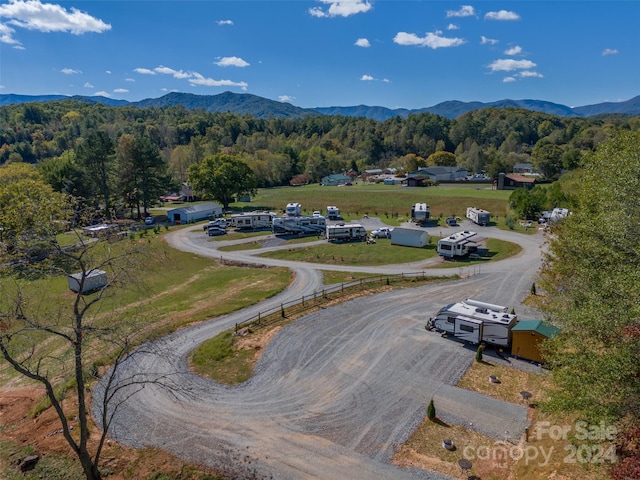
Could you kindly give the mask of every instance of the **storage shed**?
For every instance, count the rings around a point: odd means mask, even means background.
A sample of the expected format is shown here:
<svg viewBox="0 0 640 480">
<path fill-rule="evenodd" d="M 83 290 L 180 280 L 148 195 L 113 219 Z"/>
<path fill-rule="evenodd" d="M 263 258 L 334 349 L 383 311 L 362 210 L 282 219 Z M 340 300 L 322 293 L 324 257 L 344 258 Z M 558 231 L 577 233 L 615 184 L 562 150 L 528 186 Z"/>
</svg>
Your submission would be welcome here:
<svg viewBox="0 0 640 480">
<path fill-rule="evenodd" d="M 429 241 L 429 238 L 427 232 L 423 230 L 415 228 L 408 228 L 396 227 L 391 232 L 391 245 L 397 245 L 422 248 L 427 245 Z"/>
<path fill-rule="evenodd" d="M 85 293 L 97 290 L 106 286 L 107 284 L 107 276 L 105 271 L 96 269 L 87 272 L 83 283 L 83 272 L 68 275 L 68 286 L 73 292 L 80 293 Z M 80 292 L 81 288 L 82 283 L 82 291 Z"/>
<path fill-rule="evenodd" d="M 209 202 L 172 209 L 167 211 L 167 218 L 176 224 L 185 224 L 218 217 L 222 216 L 223 211 L 221 206 L 213 202 Z"/>
<path fill-rule="evenodd" d="M 540 363 L 544 363 L 541 347 L 542 342 L 560 333 L 560 329 L 551 325 L 545 323 L 541 320 L 521 320 L 512 329 L 512 354 L 520 358 L 533 361 Z"/>
</svg>

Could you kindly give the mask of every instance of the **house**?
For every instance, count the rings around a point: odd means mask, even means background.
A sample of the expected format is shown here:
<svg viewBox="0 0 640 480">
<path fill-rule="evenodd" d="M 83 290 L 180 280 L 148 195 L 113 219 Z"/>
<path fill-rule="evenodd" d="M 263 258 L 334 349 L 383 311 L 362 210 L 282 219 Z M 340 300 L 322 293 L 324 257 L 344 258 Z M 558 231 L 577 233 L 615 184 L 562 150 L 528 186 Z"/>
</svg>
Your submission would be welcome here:
<svg viewBox="0 0 640 480">
<path fill-rule="evenodd" d="M 351 184 L 352 179 L 349 175 L 339 174 L 333 174 L 326 176 L 321 179 L 321 185 L 326 186 L 333 186 Z"/>
<path fill-rule="evenodd" d="M 513 166 L 513 173 L 520 174 L 529 174 L 533 173 L 533 167 L 531 163 L 518 163 Z"/>
<path fill-rule="evenodd" d="M 432 167 L 421 167 L 418 170 L 407 175 L 407 186 L 423 186 L 430 182 L 425 182 L 425 178 L 429 178 L 433 182 L 456 182 L 466 180 L 469 174 L 469 173 L 465 168 L 456 167 L 434 166 Z"/>
<path fill-rule="evenodd" d="M 222 216 L 223 210 L 221 206 L 213 202 L 208 202 L 204 203 L 198 204 L 172 209 L 167 211 L 167 217 L 169 221 L 178 224 L 185 224 Z"/>
<path fill-rule="evenodd" d="M 512 190 L 523 187 L 531 189 L 536 183 L 536 179 L 531 177 L 526 176 L 517 174 L 511 174 L 499 173 L 497 184 L 497 190 Z"/>
<path fill-rule="evenodd" d="M 409 228 L 395 227 L 391 232 L 391 245 L 397 245 L 422 248 L 427 245 L 429 241 L 429 238 L 427 232 L 421 229 L 413 228 Z"/>
<path fill-rule="evenodd" d="M 541 320 L 521 320 L 512 329 L 512 347 L 511 352 L 514 356 L 539 363 L 543 363 L 543 355 L 541 349 L 542 342 L 560 333 L 560 329 L 544 322 Z"/>
</svg>

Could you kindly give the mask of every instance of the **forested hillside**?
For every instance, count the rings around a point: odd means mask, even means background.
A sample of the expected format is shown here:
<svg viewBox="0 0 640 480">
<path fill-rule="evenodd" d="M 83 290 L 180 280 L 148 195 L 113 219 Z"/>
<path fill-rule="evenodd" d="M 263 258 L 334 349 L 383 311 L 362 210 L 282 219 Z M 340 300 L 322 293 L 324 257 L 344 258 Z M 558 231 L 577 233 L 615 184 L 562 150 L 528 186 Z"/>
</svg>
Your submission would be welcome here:
<svg viewBox="0 0 640 480">
<path fill-rule="evenodd" d="M 485 171 L 491 176 L 501 171 L 510 172 L 516 163 L 533 163 L 535 169 L 548 177 L 576 167 L 582 156 L 619 130 L 640 130 L 640 117 L 612 116 L 582 118 L 557 116 L 515 108 L 490 108 L 470 112 L 454 120 L 428 113 L 391 118 L 382 122 L 364 118 L 337 116 L 315 116 L 299 119 L 265 119 L 228 113 L 211 113 L 174 106 L 159 108 L 116 107 L 67 100 L 61 101 L 0 106 L 0 164 L 21 161 L 45 166 L 51 180 L 54 171 L 60 178 L 56 189 L 79 190 L 81 185 L 73 185 L 80 173 L 71 174 L 69 169 L 87 170 L 76 157 L 82 144 L 97 132 L 102 132 L 106 155 L 122 156 L 122 136 L 128 141 L 143 138 L 167 165 L 173 185 L 186 180 L 189 167 L 216 153 L 232 153 L 247 163 L 255 174 L 258 187 L 286 185 L 296 176 L 304 181 L 315 182 L 327 174 L 351 170 L 360 172 L 368 168 L 394 167 L 407 172 L 434 162 L 433 153 L 444 151 L 455 154 L 455 164 L 473 172 Z"/>
</svg>

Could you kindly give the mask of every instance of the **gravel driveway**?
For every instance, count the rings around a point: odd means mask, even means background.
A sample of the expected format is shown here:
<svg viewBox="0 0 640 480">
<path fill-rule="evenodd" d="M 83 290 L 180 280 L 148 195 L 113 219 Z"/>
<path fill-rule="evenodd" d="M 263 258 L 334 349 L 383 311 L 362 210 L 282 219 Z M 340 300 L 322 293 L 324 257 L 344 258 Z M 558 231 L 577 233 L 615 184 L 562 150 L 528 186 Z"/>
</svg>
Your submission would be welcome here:
<svg viewBox="0 0 640 480">
<path fill-rule="evenodd" d="M 280 330 L 264 353 L 251 380 L 240 386 L 226 387 L 192 374 L 185 363 L 188 353 L 203 341 L 264 309 L 323 288 L 319 269 L 380 272 L 419 271 L 428 267 L 424 262 L 403 266 L 359 267 L 325 266 L 251 257 L 247 251 L 221 253 L 214 248 L 222 242 L 207 242 L 208 237 L 180 230 L 167 236 L 171 245 L 200 254 L 247 262 L 290 266 L 296 273 L 296 281 L 288 290 L 262 304 L 179 331 L 148 346 L 119 372 L 119 380 L 133 376 L 149 379 L 167 375 L 184 389 L 175 396 L 158 385 L 149 385 L 122 404 L 111 426 L 111 436 L 119 442 L 137 447 L 157 446 L 186 459 L 226 470 L 238 478 L 309 478 L 364 479 L 446 478 L 439 474 L 396 467 L 388 463 L 396 446 L 403 443 L 423 418 L 428 401 L 433 396 L 440 418 L 467 425 L 501 440 L 505 431 L 517 438 L 527 425 L 525 408 L 454 387 L 456 382 L 472 362 L 476 351 L 424 329 L 424 324 L 442 305 L 470 297 L 513 306 L 522 317 L 536 314 L 518 303 L 528 292 L 540 264 L 541 234 L 527 236 L 485 227 L 481 235 L 515 240 L 525 248 L 521 254 L 506 261 L 489 263 L 464 280 L 380 294 L 337 305 L 309 315 Z M 425 274 L 453 274 L 457 269 L 428 269 Z M 105 385 L 100 383 L 94 393 L 97 399 Z M 96 401 L 93 412 L 97 419 L 101 408 Z M 131 391 L 120 391 L 122 399 Z"/>
</svg>

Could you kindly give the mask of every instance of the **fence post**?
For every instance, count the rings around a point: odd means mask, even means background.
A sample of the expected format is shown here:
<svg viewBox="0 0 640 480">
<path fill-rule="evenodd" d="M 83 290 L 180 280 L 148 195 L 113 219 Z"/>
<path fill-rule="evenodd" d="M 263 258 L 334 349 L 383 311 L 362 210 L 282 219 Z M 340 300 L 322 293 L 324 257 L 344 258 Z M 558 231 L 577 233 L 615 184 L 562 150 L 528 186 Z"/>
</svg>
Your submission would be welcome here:
<svg viewBox="0 0 640 480">
<path fill-rule="evenodd" d="M 261 312 L 258 312 L 258 325 L 260 325 L 261 321 Z"/>
<path fill-rule="evenodd" d="M 235 326 L 235 333 L 237 336 L 238 330 L 238 324 L 236 321 Z"/>
<path fill-rule="evenodd" d="M 304 294 L 302 297 L 302 302 L 301 302 L 304 307 Z"/>
<path fill-rule="evenodd" d="M 281 304 L 281 314 L 282 318 L 285 318 L 285 312 L 282 302 Z"/>
</svg>

